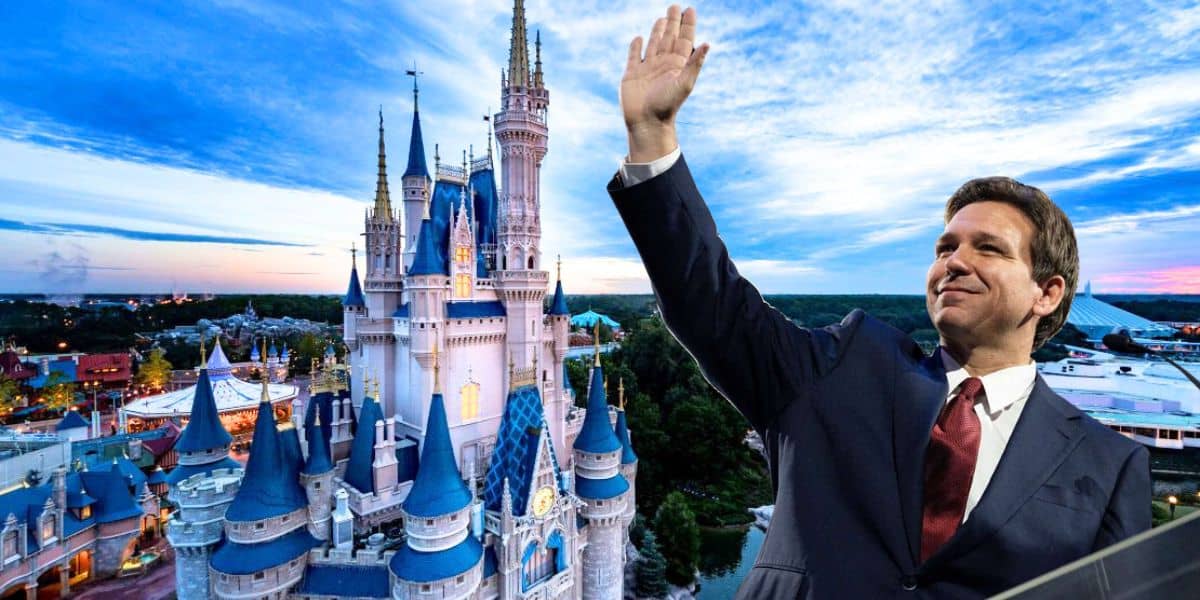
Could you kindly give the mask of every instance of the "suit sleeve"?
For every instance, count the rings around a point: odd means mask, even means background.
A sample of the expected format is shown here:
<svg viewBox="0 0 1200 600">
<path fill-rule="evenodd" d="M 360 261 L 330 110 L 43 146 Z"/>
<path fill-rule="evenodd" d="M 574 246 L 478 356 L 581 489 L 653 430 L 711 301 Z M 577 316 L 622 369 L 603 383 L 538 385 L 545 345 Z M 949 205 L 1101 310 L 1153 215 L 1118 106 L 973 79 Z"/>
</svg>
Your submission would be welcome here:
<svg viewBox="0 0 1200 600">
<path fill-rule="evenodd" d="M 1092 551 L 1097 551 L 1151 528 L 1151 483 L 1149 463 L 1149 451 L 1143 446 L 1139 445 L 1130 455 L 1124 464 L 1104 515 Z"/>
<path fill-rule="evenodd" d="M 666 326 L 698 363 L 709 382 L 761 431 L 772 424 L 779 413 L 792 401 L 806 401 L 806 385 L 833 368 L 862 314 L 829 328 L 812 330 L 799 327 L 764 300 L 756 288 L 739 274 L 694 183 L 683 157 L 666 172 L 642 183 L 624 188 L 616 177 L 608 189 L 642 259 L 650 279 Z"/>
</svg>

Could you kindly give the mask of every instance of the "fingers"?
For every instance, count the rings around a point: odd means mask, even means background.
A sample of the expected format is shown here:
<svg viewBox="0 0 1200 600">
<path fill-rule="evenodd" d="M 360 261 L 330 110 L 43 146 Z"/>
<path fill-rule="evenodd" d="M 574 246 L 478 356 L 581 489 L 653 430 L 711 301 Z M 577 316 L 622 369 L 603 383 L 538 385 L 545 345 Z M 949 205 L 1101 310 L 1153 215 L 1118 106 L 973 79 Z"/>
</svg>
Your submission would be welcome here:
<svg viewBox="0 0 1200 600">
<path fill-rule="evenodd" d="M 662 42 L 664 33 L 666 26 L 666 18 L 659 18 L 655 23 L 653 27 L 646 48 L 645 58 L 649 59 L 657 55 L 659 51 L 659 47 Z"/>
<path fill-rule="evenodd" d="M 662 41 L 658 47 L 659 53 L 666 53 L 674 51 L 676 42 L 679 35 L 680 29 L 681 11 L 679 5 L 671 5 L 667 12 L 665 32 L 664 30 Z"/>
<path fill-rule="evenodd" d="M 706 43 L 695 49 L 689 57 L 682 70 L 682 78 L 685 89 L 690 93 L 694 86 L 702 66 L 709 50 L 709 45 Z"/>
<path fill-rule="evenodd" d="M 674 44 L 673 51 L 683 56 L 691 56 L 695 38 L 696 21 L 696 10 L 692 7 L 688 7 L 682 14 L 678 38 Z"/>
<path fill-rule="evenodd" d="M 642 58 L 642 40 L 641 36 L 637 36 L 632 41 L 629 48 L 626 70 L 627 74 L 632 72 L 640 65 Z"/>
</svg>

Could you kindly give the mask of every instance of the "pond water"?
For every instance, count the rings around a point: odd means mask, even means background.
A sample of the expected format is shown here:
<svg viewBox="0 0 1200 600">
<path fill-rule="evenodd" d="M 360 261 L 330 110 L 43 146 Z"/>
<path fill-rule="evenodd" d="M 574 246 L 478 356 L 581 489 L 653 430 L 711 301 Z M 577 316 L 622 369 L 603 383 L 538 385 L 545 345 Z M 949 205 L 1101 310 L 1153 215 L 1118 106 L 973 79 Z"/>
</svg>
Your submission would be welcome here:
<svg viewBox="0 0 1200 600">
<path fill-rule="evenodd" d="M 750 526 L 745 528 L 721 529 L 701 529 L 700 584 L 697 598 L 705 600 L 721 600 L 733 598 L 739 585 L 752 566 L 765 537 L 765 532 L 757 527 Z"/>
</svg>

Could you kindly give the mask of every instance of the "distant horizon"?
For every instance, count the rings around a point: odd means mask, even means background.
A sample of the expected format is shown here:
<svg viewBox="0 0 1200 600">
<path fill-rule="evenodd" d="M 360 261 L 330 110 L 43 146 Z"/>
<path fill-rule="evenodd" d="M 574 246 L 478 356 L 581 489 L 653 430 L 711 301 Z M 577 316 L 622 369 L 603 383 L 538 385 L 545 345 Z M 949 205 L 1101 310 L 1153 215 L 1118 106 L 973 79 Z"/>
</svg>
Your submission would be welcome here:
<svg viewBox="0 0 1200 600">
<path fill-rule="evenodd" d="M 171 292 L 95 292 L 48 294 L 40 292 L 0 292 L 0 300 L 16 297 L 34 297 L 39 296 L 43 298 L 66 297 L 95 297 L 172 296 Z M 345 294 L 332 292 L 187 292 L 190 300 L 193 296 L 210 295 L 214 297 L 243 296 L 324 296 L 340 298 Z M 872 292 L 856 293 L 822 292 L 780 292 L 778 293 L 764 293 L 763 297 L 790 296 L 831 296 L 866 297 L 879 296 L 924 297 L 923 293 L 906 293 Z M 1151 297 L 1170 299 L 1193 299 L 1200 303 L 1200 293 L 1161 293 L 1123 292 L 1115 293 L 1093 292 L 1093 296 L 1102 298 Z M 651 292 L 619 292 L 615 293 L 566 293 L 566 297 L 615 296 L 654 296 Z M 1076 293 L 1078 297 L 1083 294 L 1082 290 Z"/>
<path fill-rule="evenodd" d="M 1072 217 L 1079 240 L 1082 280 L 1107 293 L 1197 294 L 1200 285 L 1200 83 L 1200 6 L 1125 3 L 1100 12 L 1087 2 L 1024 5 L 950 0 L 936 8 L 882 3 L 760 3 L 751 11 L 733 0 L 699 0 L 697 37 L 713 46 L 695 91 L 679 116 L 680 144 L 737 267 L 766 294 L 920 294 L 941 223 L 943 202 L 969 178 L 1003 173 L 1044 189 Z M 79 294 L 83 290 L 175 289 L 321 294 L 346 290 L 352 247 L 375 191 L 379 116 L 382 108 L 393 207 L 399 207 L 414 108 L 412 68 L 421 73 L 419 104 L 427 165 L 434 166 L 436 143 L 443 161 L 458 164 L 465 151 L 484 157 L 489 138 L 484 116 L 500 107 L 500 70 L 509 57 L 512 0 L 449 0 L 296 7 L 287 2 L 119 4 L 68 2 L 3 4 L 0 11 L 0 292 Z M 549 150 L 540 175 L 542 268 L 553 275 L 559 254 L 567 293 L 648 294 L 650 287 L 639 257 L 604 188 L 627 151 L 617 92 L 630 39 L 646 31 L 667 4 L 624 1 L 540 2 L 527 4 L 529 38 L 539 35 L 548 101 Z"/>
</svg>

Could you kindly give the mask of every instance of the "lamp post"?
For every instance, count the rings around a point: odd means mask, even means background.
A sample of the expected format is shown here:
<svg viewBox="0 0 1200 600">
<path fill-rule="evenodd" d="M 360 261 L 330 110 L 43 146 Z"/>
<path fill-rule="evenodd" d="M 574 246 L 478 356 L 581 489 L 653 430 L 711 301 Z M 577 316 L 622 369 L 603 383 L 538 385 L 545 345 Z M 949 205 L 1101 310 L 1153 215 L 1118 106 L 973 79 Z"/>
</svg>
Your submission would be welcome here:
<svg viewBox="0 0 1200 600">
<path fill-rule="evenodd" d="M 1178 503 L 1178 499 L 1175 495 L 1170 495 L 1167 499 L 1169 505 L 1170 515 L 1170 520 L 1174 520 L 1175 516 L 1175 510 Z"/>
</svg>

